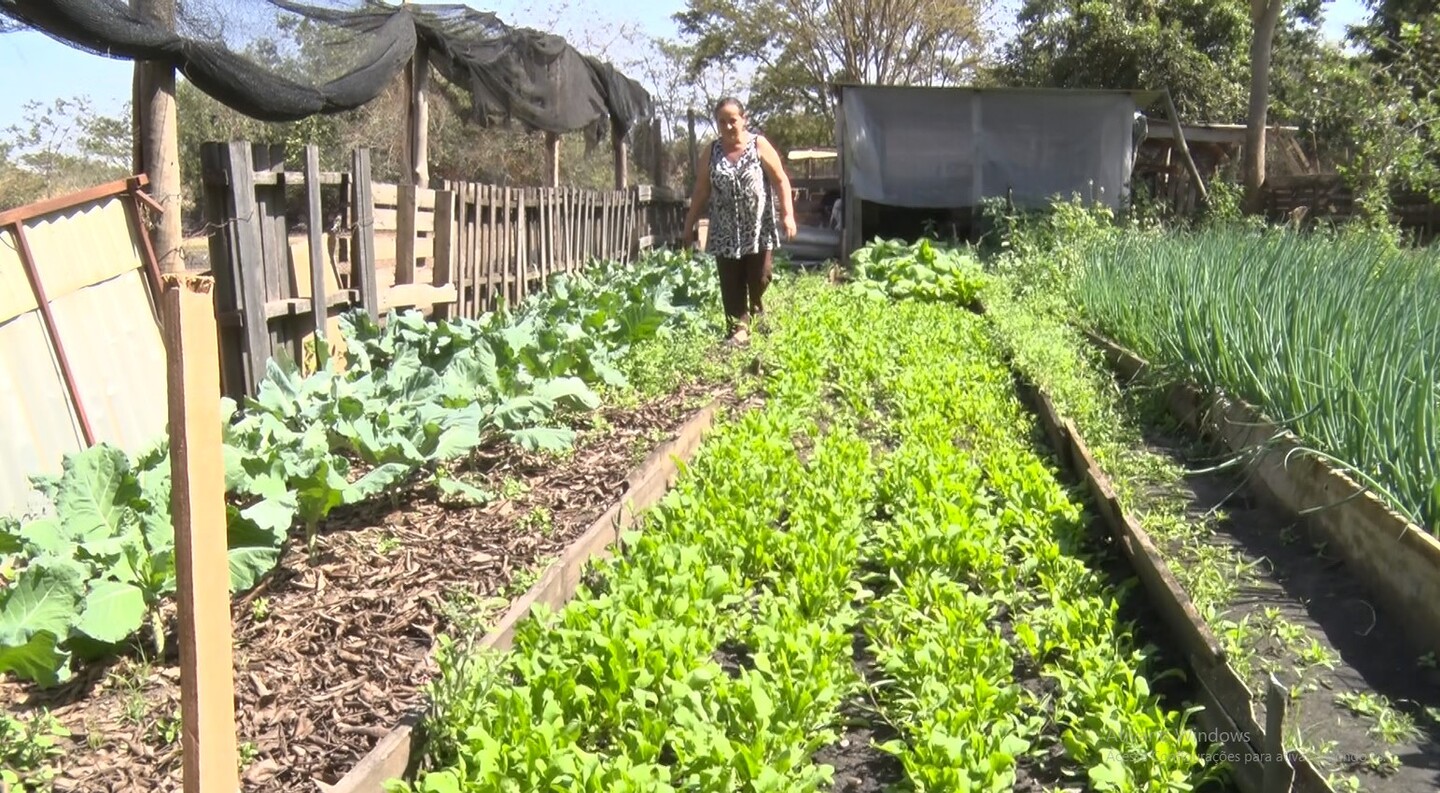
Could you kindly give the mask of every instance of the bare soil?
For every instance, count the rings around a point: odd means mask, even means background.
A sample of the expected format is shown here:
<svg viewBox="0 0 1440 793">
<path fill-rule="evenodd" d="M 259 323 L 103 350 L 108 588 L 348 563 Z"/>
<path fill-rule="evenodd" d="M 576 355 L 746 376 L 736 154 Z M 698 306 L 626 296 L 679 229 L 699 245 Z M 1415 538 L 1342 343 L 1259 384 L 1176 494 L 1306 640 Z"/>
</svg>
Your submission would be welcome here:
<svg viewBox="0 0 1440 793">
<path fill-rule="evenodd" d="M 812 759 L 817 764 L 831 766 L 834 770 L 830 793 L 886 793 L 905 781 L 904 767 L 898 757 L 879 750 L 878 745 L 901 737 L 892 727 L 877 716 L 873 703 L 862 696 L 842 705 L 843 732 L 836 742 L 817 751 Z M 852 636 L 852 654 L 856 670 L 864 681 L 873 682 L 879 679 L 879 672 L 862 627 L 856 626 Z"/>
<path fill-rule="evenodd" d="M 558 461 L 497 451 L 477 468 L 476 477 L 505 496 L 485 506 L 459 508 L 442 503 L 436 493 L 419 491 L 396 503 L 372 503 L 334 514 L 322 530 L 315 555 L 308 558 L 302 542 L 285 553 L 275 574 L 233 607 L 237 715 L 244 791 L 298 791 L 337 781 L 396 724 L 423 704 L 423 688 L 436 672 L 430 654 L 436 635 L 476 616 L 498 617 L 509 599 L 523 592 L 538 571 L 622 495 L 626 477 L 651 449 L 668 438 L 712 392 L 696 384 L 634 409 L 601 411 L 607 427 L 584 430 L 572 456 Z M 3 684 L 11 712 L 47 707 L 75 734 L 60 764 L 59 791 L 180 791 L 179 672 L 173 636 L 165 657 L 147 660 L 134 656 L 87 667 L 63 687 L 44 692 L 12 682 Z"/>
<path fill-rule="evenodd" d="M 1421 662 L 1424 652 L 1411 638 L 1403 616 L 1382 612 L 1353 573 L 1310 532 L 1305 521 L 1257 497 L 1239 472 L 1201 472 L 1218 462 L 1176 429 L 1146 426 L 1147 449 L 1179 464 L 1190 472 L 1180 493 L 1196 521 L 1214 509 L 1224 516 L 1206 542 L 1232 550 L 1251 571 L 1223 616 L 1233 621 L 1249 620 L 1265 636 L 1252 646 L 1256 658 L 1248 682 L 1256 696 L 1257 723 L 1265 724 L 1263 692 L 1270 673 L 1300 695 L 1288 704 L 1287 749 L 1301 748 L 1322 775 L 1335 774 L 1331 784 L 1336 791 L 1348 790 L 1341 781 L 1353 776 L 1366 793 L 1395 793 L 1440 790 L 1440 728 L 1423 710 L 1440 704 L 1440 670 Z M 1383 735 L 1375 715 L 1357 715 L 1338 698 L 1355 694 L 1385 697 L 1394 713 L 1406 714 L 1414 724 L 1413 734 L 1403 738 Z M 1172 545 L 1164 548 L 1172 565 L 1196 563 L 1194 551 Z M 1324 649 L 1334 659 L 1333 668 L 1313 662 Z M 1285 623 L 1304 633 L 1282 641 Z M 1316 655 L 1296 651 L 1307 644 Z M 1379 761 L 1392 754 L 1390 768 Z"/>
</svg>

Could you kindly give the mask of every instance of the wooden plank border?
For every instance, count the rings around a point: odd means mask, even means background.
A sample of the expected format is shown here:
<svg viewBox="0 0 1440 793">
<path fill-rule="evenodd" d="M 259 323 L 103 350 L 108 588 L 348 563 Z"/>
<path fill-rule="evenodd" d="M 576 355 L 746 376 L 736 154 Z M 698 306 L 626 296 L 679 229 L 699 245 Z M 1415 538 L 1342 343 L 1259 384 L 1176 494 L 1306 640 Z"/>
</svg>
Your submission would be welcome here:
<svg viewBox="0 0 1440 793">
<path fill-rule="evenodd" d="M 1035 414 L 1062 465 L 1088 490 L 1099 516 L 1130 561 L 1151 603 L 1172 635 L 1193 675 L 1196 696 L 1203 708 L 1197 719 L 1215 741 L 1239 788 L 1246 793 L 1333 793 L 1327 782 L 1298 751 L 1287 752 L 1283 745 L 1286 691 L 1272 675 L 1266 693 L 1266 722 L 1263 728 L 1255 716 L 1255 697 L 1228 661 L 1221 645 L 1169 568 L 1164 557 L 1137 520 L 1123 510 L 1106 475 L 1094 459 L 1075 424 L 1061 415 L 1045 391 L 1026 382 L 1012 367 L 1020 397 Z"/>
</svg>

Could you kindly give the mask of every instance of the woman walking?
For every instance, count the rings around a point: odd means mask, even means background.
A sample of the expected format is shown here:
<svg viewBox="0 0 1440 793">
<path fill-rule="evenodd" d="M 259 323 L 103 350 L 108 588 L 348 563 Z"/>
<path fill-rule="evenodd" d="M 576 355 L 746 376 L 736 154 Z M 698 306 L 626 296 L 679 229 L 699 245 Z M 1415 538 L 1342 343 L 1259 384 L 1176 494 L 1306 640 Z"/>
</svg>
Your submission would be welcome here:
<svg viewBox="0 0 1440 793">
<path fill-rule="evenodd" d="M 693 242 L 700 213 L 708 208 L 709 223 L 706 251 L 716 257 L 724 311 L 732 338 L 738 343 L 746 342 L 752 319 L 759 321 L 764 310 L 762 297 L 771 280 L 773 251 L 780 243 L 776 217 L 777 194 L 782 228 L 786 239 L 794 239 L 796 230 L 790 184 L 777 151 L 762 135 L 750 134 L 742 105 L 736 98 L 725 98 L 714 107 L 714 118 L 719 134 L 707 157 L 696 164 L 696 184 L 685 226 L 685 243 Z"/>
</svg>

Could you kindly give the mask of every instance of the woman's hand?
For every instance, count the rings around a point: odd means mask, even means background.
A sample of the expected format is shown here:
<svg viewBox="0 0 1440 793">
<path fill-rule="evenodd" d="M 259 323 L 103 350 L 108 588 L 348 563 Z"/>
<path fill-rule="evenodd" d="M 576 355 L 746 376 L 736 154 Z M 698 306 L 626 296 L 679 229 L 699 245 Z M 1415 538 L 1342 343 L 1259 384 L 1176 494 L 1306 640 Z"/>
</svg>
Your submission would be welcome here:
<svg viewBox="0 0 1440 793">
<path fill-rule="evenodd" d="M 778 195 L 782 219 L 782 225 L 786 239 L 794 239 L 797 234 L 797 229 L 790 183 L 779 154 L 767 139 L 762 136 L 756 142 L 762 164 Z"/>
</svg>

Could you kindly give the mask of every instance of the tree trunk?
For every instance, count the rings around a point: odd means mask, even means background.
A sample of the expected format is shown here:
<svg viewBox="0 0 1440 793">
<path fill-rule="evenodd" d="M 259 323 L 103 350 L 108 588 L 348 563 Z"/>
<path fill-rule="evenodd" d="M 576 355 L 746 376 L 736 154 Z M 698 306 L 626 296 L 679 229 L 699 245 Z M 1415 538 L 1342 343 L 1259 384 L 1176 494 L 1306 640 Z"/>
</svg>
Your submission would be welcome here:
<svg viewBox="0 0 1440 793">
<path fill-rule="evenodd" d="M 149 180 L 151 195 L 165 211 L 153 220 L 152 240 L 160 269 L 165 273 L 184 272 L 185 266 L 182 251 L 182 194 L 178 144 L 178 129 L 175 71 L 168 63 L 138 61 L 134 64 L 136 89 L 135 93 L 134 122 L 137 139 L 135 149 L 140 159 L 137 170 L 143 169 Z M 131 0 L 132 8 L 172 29 L 175 24 L 176 0 Z"/>
<path fill-rule="evenodd" d="M 1251 0 L 1253 31 L 1250 53 L 1252 67 L 1249 108 L 1244 161 L 1245 211 L 1256 215 L 1263 210 L 1263 186 L 1266 174 L 1265 151 L 1271 60 L 1274 35 L 1284 0 Z"/>
</svg>

